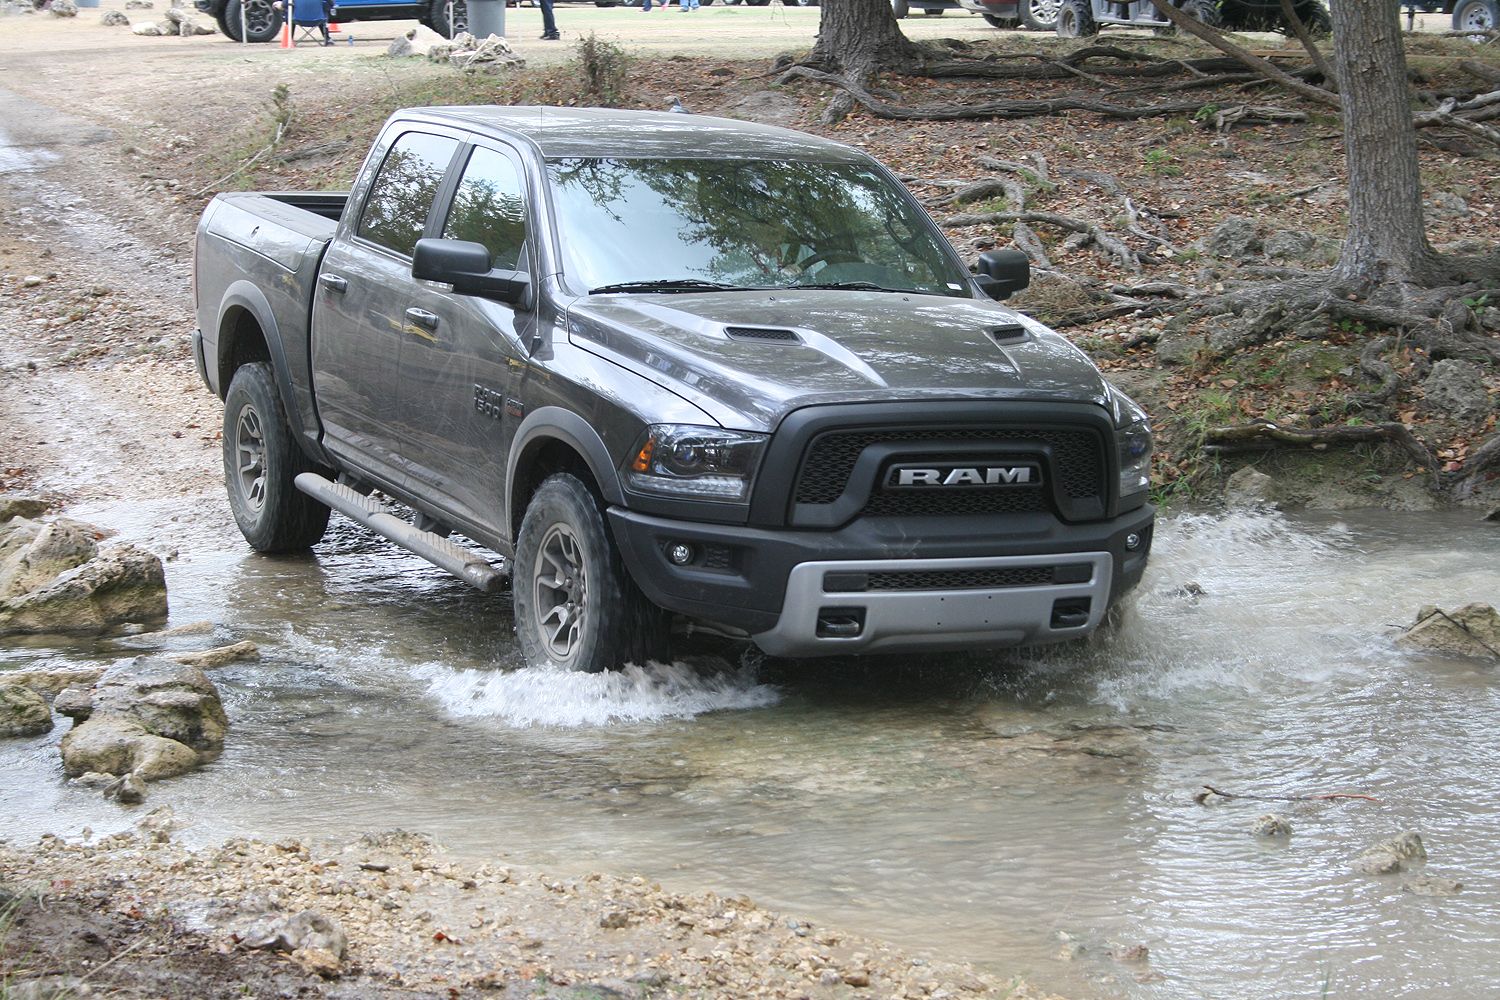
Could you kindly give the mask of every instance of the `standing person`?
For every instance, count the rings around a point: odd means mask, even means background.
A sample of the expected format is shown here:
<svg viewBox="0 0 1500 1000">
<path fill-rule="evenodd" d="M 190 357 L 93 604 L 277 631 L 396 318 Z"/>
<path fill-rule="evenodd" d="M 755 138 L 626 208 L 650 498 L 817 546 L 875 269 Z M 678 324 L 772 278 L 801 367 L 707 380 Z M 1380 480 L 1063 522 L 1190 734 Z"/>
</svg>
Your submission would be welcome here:
<svg viewBox="0 0 1500 1000">
<path fill-rule="evenodd" d="M 553 9 L 553 0 L 537 0 L 542 12 L 544 33 L 539 37 L 543 40 L 560 40 L 560 34 L 556 25 Z"/>
<path fill-rule="evenodd" d="M 650 12 L 652 9 L 652 0 L 643 0 L 642 6 L 641 8 L 643 12 Z M 666 0 L 659 0 L 660 5 L 664 7 L 666 3 Z"/>
<path fill-rule="evenodd" d="M 695 11 L 700 8 L 700 4 L 699 0 L 679 0 L 680 11 L 685 13 L 691 11 Z"/>
</svg>

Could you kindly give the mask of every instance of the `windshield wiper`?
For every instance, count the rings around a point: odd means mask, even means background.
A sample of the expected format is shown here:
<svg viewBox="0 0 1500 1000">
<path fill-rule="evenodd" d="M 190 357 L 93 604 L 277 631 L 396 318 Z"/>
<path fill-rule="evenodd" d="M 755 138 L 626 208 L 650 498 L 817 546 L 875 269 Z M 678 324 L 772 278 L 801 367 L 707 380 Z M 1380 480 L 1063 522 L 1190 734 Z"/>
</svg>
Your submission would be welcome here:
<svg viewBox="0 0 1500 1000">
<path fill-rule="evenodd" d="M 689 292 L 719 290 L 758 290 L 752 287 L 690 278 L 643 280 L 614 283 L 590 289 L 590 294 L 598 294 L 618 292 Z"/>
<path fill-rule="evenodd" d="M 789 289 L 809 289 L 864 290 L 899 293 L 916 292 L 920 290 L 905 288 L 889 288 L 872 282 L 851 280 L 851 281 L 800 283 L 794 283 L 783 287 Z"/>
</svg>

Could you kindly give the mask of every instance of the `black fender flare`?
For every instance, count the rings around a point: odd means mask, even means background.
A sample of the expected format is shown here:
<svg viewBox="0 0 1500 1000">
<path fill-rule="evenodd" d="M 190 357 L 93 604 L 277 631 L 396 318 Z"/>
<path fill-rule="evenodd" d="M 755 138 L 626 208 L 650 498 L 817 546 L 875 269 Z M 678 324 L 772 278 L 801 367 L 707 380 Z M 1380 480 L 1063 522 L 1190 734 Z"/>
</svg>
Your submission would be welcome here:
<svg viewBox="0 0 1500 1000">
<path fill-rule="evenodd" d="M 572 411 L 558 406 L 544 406 L 528 414 L 517 429 L 507 460 L 505 503 L 502 523 L 508 527 L 512 525 L 516 500 L 517 472 L 522 457 L 531 445 L 546 439 L 555 440 L 568 446 L 582 457 L 589 469 L 605 501 L 612 505 L 624 505 L 624 494 L 613 459 L 599 434 L 583 417 Z"/>
<path fill-rule="evenodd" d="M 238 308 L 247 311 L 258 324 L 270 355 L 277 388 L 282 397 L 282 403 L 295 438 L 300 441 L 308 437 L 293 395 L 285 349 L 273 311 L 263 292 L 249 280 L 241 279 L 232 283 L 226 290 L 218 309 L 217 325 L 218 337 L 215 371 L 219 381 L 218 394 L 222 400 L 227 394 L 229 380 L 223 377 L 224 369 L 232 353 L 233 345 L 226 321 L 232 310 Z"/>
</svg>

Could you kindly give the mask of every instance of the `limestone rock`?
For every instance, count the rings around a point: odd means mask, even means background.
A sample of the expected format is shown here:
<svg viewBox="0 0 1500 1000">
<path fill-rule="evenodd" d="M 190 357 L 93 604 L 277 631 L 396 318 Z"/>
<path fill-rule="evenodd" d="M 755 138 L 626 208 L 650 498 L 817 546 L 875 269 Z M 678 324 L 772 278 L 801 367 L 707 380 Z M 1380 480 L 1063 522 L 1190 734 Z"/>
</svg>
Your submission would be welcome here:
<svg viewBox="0 0 1500 1000">
<path fill-rule="evenodd" d="M 1263 473 L 1252 467 L 1247 466 L 1234 473 L 1227 482 L 1224 493 L 1224 501 L 1226 506 L 1232 509 L 1255 509 L 1274 508 L 1279 505 L 1277 483 L 1272 477 Z"/>
<path fill-rule="evenodd" d="M 1264 240 L 1265 254 L 1270 258 L 1299 260 L 1307 257 L 1317 247 L 1317 238 L 1310 233 L 1300 230 L 1282 230 L 1272 234 Z"/>
<path fill-rule="evenodd" d="M 1252 828 L 1252 834 L 1257 837 L 1266 838 L 1285 838 L 1290 836 L 1292 832 L 1292 826 L 1286 818 L 1276 814 L 1265 814 L 1258 818 Z"/>
<path fill-rule="evenodd" d="M 222 749 L 229 723 L 216 689 L 200 668 L 159 658 L 141 657 L 107 669 L 93 689 L 91 718 L 118 716 L 138 722 L 153 734 L 175 740 L 195 750 L 212 753 Z"/>
<path fill-rule="evenodd" d="M 153 9 L 154 5 L 154 0 L 126 0 L 124 7 L 125 10 L 146 10 Z"/>
<path fill-rule="evenodd" d="M 103 668 L 74 668 L 39 669 L 8 672 L 4 675 L 5 682 L 29 688 L 43 695 L 56 695 L 68 688 L 78 686 L 91 687 L 103 673 Z"/>
<path fill-rule="evenodd" d="M 1448 218 L 1452 219 L 1465 218 L 1470 215 L 1470 208 L 1467 202 L 1461 197 L 1451 192 L 1441 191 L 1436 193 L 1429 199 L 1427 207 L 1429 215 L 1439 218 Z"/>
<path fill-rule="evenodd" d="M 1173 330 L 1169 329 L 1158 338 L 1154 348 L 1157 358 L 1161 363 L 1172 366 L 1191 364 L 1207 346 L 1207 339 L 1200 334 L 1188 331 Z"/>
<path fill-rule="evenodd" d="M 23 595 L 0 600 L 0 636 L 21 633 L 101 633 L 118 624 L 163 619 L 167 613 L 167 598 L 163 565 L 156 555 L 132 545 L 121 545 L 101 550 L 95 558 L 66 572 L 47 585 Z"/>
<path fill-rule="evenodd" d="M 492 35 L 478 43 L 471 52 L 454 52 L 450 58 L 453 65 L 467 72 L 476 73 L 495 73 L 524 68 L 526 61 L 512 50 L 507 40 L 498 36 Z"/>
<path fill-rule="evenodd" d="M 69 687 L 58 693 L 53 703 L 54 710 L 59 714 L 71 719 L 76 723 L 84 721 L 88 718 L 92 711 L 92 696 L 88 690 L 76 687 Z"/>
<path fill-rule="evenodd" d="M 128 17 L 120 11 L 111 10 L 106 12 L 101 16 L 100 23 L 105 26 L 129 26 L 130 22 Z"/>
<path fill-rule="evenodd" d="M 1500 661 L 1500 612 L 1491 606 L 1474 602 L 1450 613 L 1433 607 L 1424 607 L 1419 613 L 1417 621 L 1409 630 L 1397 638 L 1398 645 L 1446 654 Z"/>
<path fill-rule="evenodd" d="M 315 911 L 305 910 L 289 918 L 268 917 L 256 923 L 240 935 L 240 946 L 251 949 L 264 949 L 291 953 L 316 949 L 327 953 L 340 962 L 347 953 L 347 939 L 337 920 Z"/>
<path fill-rule="evenodd" d="M 426 57 L 435 45 L 450 45 L 448 39 L 431 29 L 424 26 L 417 26 L 394 39 L 388 48 L 387 55 L 394 57 Z"/>
<path fill-rule="evenodd" d="M 71 0 L 53 0 L 49 8 L 53 16 L 71 18 L 77 16 L 78 10 L 78 6 Z"/>
<path fill-rule="evenodd" d="M 96 556 L 97 548 L 92 532 L 78 522 L 59 520 L 49 524 L 41 525 L 27 543 L 13 549 L 0 565 L 0 599 L 17 597 L 46 586 L 67 571 L 82 565 Z M 11 522 L 17 527 L 7 535 L 9 540 L 25 533 L 24 522 Z"/>
<path fill-rule="evenodd" d="M 1412 860 L 1426 860 L 1427 854 L 1419 833 L 1408 831 L 1371 846 L 1354 859 L 1352 866 L 1355 873 L 1371 875 L 1392 874 L 1404 870 L 1405 862 Z"/>
<path fill-rule="evenodd" d="M 0 495 L 0 525 L 8 522 L 15 518 L 35 519 L 49 509 L 50 503 L 38 497 L 10 494 L 12 495 Z"/>
<path fill-rule="evenodd" d="M 50 710 L 42 697 L 31 689 L 12 684 L 0 685 L 0 737 L 26 737 L 39 735 L 50 731 L 53 723 Z"/>
<path fill-rule="evenodd" d="M 1486 389 L 1483 369 L 1475 363 L 1456 359 L 1444 359 L 1433 364 L 1431 372 L 1421 383 L 1427 410 L 1464 421 L 1473 421 L 1488 416 L 1496 407 Z"/>
<path fill-rule="evenodd" d="M 163 29 L 154 22 L 147 21 L 133 25 L 131 29 L 132 33 L 139 36 L 143 36 L 158 37 L 164 34 Z"/>
<path fill-rule="evenodd" d="M 118 716 L 104 716 L 91 719 L 73 729 L 63 737 L 61 748 L 65 774 L 72 778 L 94 771 L 116 775 L 134 774 L 142 781 L 157 780 L 189 772 L 198 765 L 199 757 L 193 749 L 178 741 L 150 734 L 138 721 Z"/>
<path fill-rule="evenodd" d="M 1241 217 L 1229 217 L 1219 224 L 1207 239 L 1205 249 L 1211 256 L 1241 260 L 1257 256 L 1263 249 L 1263 243 L 1257 223 L 1253 220 Z"/>
<path fill-rule="evenodd" d="M 1425 896 L 1448 896 L 1456 894 L 1464 888 L 1462 883 L 1452 879 L 1429 876 L 1415 876 L 1404 882 L 1401 887 L 1403 892 Z"/>
<path fill-rule="evenodd" d="M 248 641 L 241 641 L 232 644 L 201 651 L 169 655 L 169 659 L 181 664 L 207 669 L 218 667 L 241 660 L 253 660 L 259 658 L 259 650 L 255 643 Z"/>
<path fill-rule="evenodd" d="M 138 772 L 130 772 L 104 788 L 104 794 L 126 805 L 140 804 L 145 798 L 146 792 L 144 780 Z"/>
</svg>

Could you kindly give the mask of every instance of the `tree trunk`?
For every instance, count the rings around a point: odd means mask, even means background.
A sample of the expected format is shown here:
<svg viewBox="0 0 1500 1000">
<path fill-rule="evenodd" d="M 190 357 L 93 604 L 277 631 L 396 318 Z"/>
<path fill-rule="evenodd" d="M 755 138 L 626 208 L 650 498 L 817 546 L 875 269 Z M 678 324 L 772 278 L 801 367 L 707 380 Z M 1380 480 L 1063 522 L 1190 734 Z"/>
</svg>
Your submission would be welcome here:
<svg viewBox="0 0 1500 1000">
<path fill-rule="evenodd" d="M 905 37 L 901 31 L 889 0 L 823 0 L 820 7 L 819 34 L 807 63 L 832 73 L 842 74 L 860 86 L 867 86 L 876 74 L 883 72 L 899 72 L 920 67 L 925 60 L 922 48 Z"/>
<path fill-rule="evenodd" d="M 1342 97 L 1349 194 L 1348 232 L 1336 270 L 1338 278 L 1358 281 L 1427 283 L 1435 277 L 1441 266 L 1425 235 L 1415 130 L 1397 5 L 1387 0 L 1341 0 L 1331 7 L 1334 39 L 1332 59 Z"/>
</svg>

